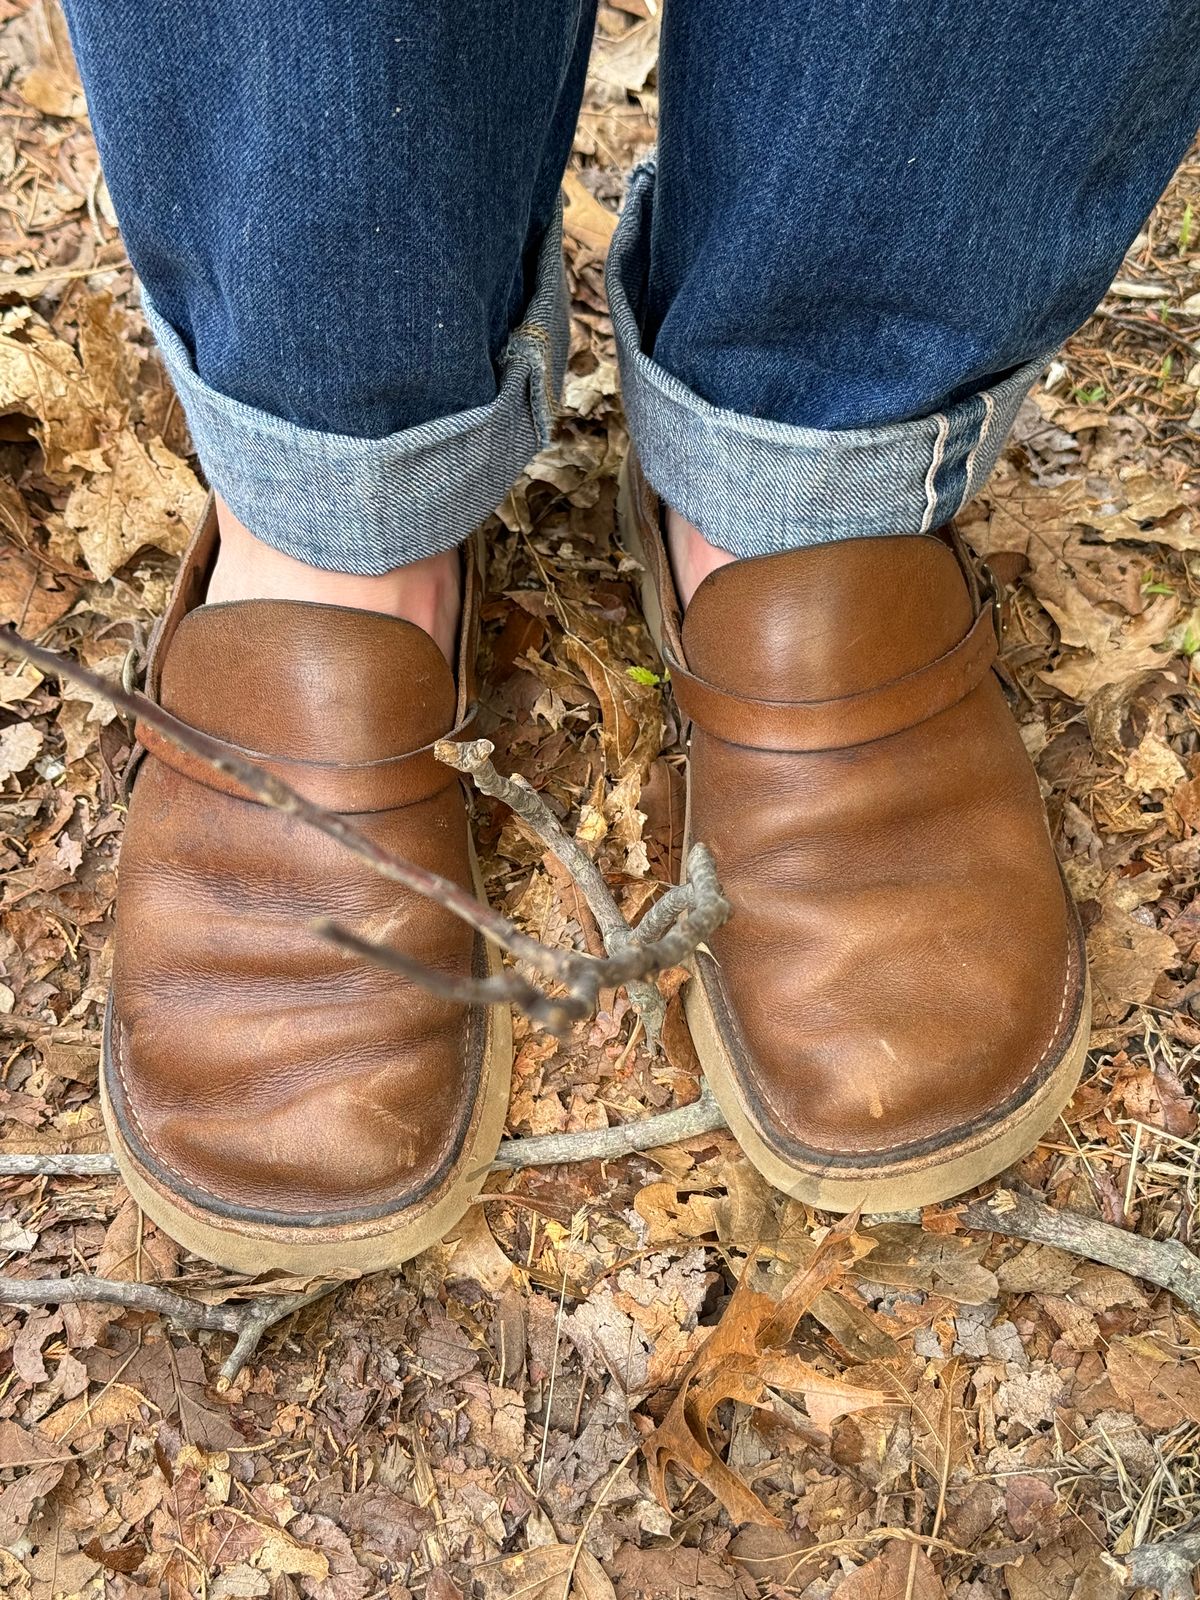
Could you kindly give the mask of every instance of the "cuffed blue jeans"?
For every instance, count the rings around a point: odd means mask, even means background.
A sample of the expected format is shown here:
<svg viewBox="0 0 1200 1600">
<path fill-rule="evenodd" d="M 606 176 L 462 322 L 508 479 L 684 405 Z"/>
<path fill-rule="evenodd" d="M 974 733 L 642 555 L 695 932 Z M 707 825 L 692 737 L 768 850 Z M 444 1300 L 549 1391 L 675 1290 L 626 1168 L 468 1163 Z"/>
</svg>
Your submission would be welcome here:
<svg viewBox="0 0 1200 1600">
<path fill-rule="evenodd" d="M 651 484 L 713 542 L 743 556 L 832 539 L 925 530 L 945 522 L 987 477 L 1020 402 L 1051 353 L 1095 306 L 1200 122 L 1200 0 L 1132 0 L 1118 8 L 1083 0 L 781 0 L 769 5 L 667 0 L 661 42 L 659 155 L 635 174 L 608 264 L 609 293 L 632 438 Z M 372 574 L 454 546 L 491 510 L 549 434 L 568 344 L 558 198 L 586 72 L 595 0 L 65 0 L 106 174 L 156 333 L 210 480 L 245 524 L 275 547 L 321 568 Z"/>
</svg>

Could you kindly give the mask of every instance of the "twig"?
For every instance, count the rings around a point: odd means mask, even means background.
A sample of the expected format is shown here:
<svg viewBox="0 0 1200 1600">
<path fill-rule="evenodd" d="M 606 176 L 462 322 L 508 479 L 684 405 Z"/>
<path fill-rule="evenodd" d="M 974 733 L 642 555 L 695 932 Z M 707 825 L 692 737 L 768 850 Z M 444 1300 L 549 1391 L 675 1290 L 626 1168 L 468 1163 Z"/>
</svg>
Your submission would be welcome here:
<svg viewBox="0 0 1200 1600">
<path fill-rule="evenodd" d="M 725 1119 L 706 1086 L 699 1099 L 684 1107 L 606 1129 L 519 1138 L 503 1141 L 492 1166 L 512 1170 L 590 1160 L 613 1160 L 634 1153 L 658 1148 L 683 1139 L 713 1131 L 725 1126 Z"/>
<path fill-rule="evenodd" d="M 508 1139 L 500 1145 L 492 1167 L 511 1170 L 591 1160 L 613 1160 L 725 1127 L 723 1115 L 705 1084 L 698 1099 L 681 1108 L 604 1129 Z M 117 1174 L 116 1161 L 110 1154 L 68 1155 L 21 1154 L 0 1156 L 0 1178 L 39 1176 L 108 1176 Z"/>
<path fill-rule="evenodd" d="M 1122 315 L 1098 306 L 1093 314 L 1130 331 L 1160 336 L 1195 359 L 1200 354 L 1200 344 L 1189 339 L 1155 318 Z"/>
<path fill-rule="evenodd" d="M 232 1351 L 220 1368 L 217 1387 L 223 1391 L 234 1380 L 269 1328 L 339 1286 L 331 1282 L 304 1293 L 256 1298 L 236 1304 L 211 1306 L 151 1284 L 74 1275 L 66 1278 L 17 1279 L 0 1277 L 0 1305 L 60 1305 L 69 1303 L 98 1302 L 157 1313 L 181 1327 L 191 1330 L 226 1332 L 236 1336 Z"/>
<path fill-rule="evenodd" d="M 156 1313 L 186 1329 L 234 1333 L 235 1345 L 219 1370 L 217 1388 L 223 1392 L 237 1376 L 271 1326 L 338 1287 L 331 1282 L 306 1293 L 255 1298 L 235 1305 L 210 1306 L 155 1285 L 79 1275 L 63 1278 L 24 1279 L 0 1276 L 0 1305 L 35 1305 L 100 1302 Z M 699 1099 L 683 1108 L 605 1130 L 509 1140 L 500 1145 L 494 1167 L 508 1170 L 594 1159 L 611 1159 L 658 1147 L 724 1126 L 723 1116 L 705 1087 Z M 108 1153 L 81 1155 L 21 1154 L 0 1156 L 0 1178 L 43 1176 L 109 1176 L 117 1174 L 116 1160 Z"/>
<path fill-rule="evenodd" d="M 690 883 L 671 887 L 649 907 L 632 931 L 632 937 L 636 942 L 644 944 L 651 943 L 663 936 L 685 911 L 692 902 L 693 889 Z"/>
<path fill-rule="evenodd" d="M 150 700 L 58 653 L 33 644 L 9 627 L 0 631 L 0 643 L 44 671 L 74 682 L 106 698 L 122 713 L 150 727 L 213 769 L 230 777 L 262 803 L 311 826 L 341 844 L 374 871 L 443 907 L 549 980 L 563 985 L 566 992 L 552 1002 L 515 971 L 485 981 L 488 1001 L 508 1001 L 537 1016 L 555 1018 L 560 1025 L 589 1013 L 602 986 L 633 985 L 687 959 L 729 915 L 710 852 L 700 843 L 693 846 L 687 862 L 687 890 L 672 899 L 677 919 L 660 932 L 655 918 L 653 939 L 640 938 L 629 929 L 625 948 L 612 949 L 606 958 L 544 945 L 452 881 L 385 851 L 340 816 L 314 805 L 268 771 L 199 730 L 190 727 Z M 383 947 L 361 943 L 355 947 L 365 956 L 384 962 L 443 998 L 478 1004 L 479 980 L 458 982 Z M 322 931 L 345 944 L 355 936 L 324 922 Z"/>
<path fill-rule="evenodd" d="M 611 936 L 630 933 L 629 927 L 616 904 L 600 870 L 556 818 L 537 791 L 520 775 L 501 777 L 491 760 L 495 745 L 485 739 L 467 741 L 441 740 L 434 747 L 435 758 L 470 778 L 482 793 L 503 802 L 562 863 L 583 891 L 607 945 Z"/>
<path fill-rule="evenodd" d="M 552 1033 L 563 1034 L 579 1013 L 578 1004 L 567 999 L 555 999 L 515 974 L 503 973 L 481 979 L 452 977 L 427 968 L 392 947 L 375 943 L 326 918 L 319 918 L 313 922 L 314 931 L 344 951 L 370 961 L 413 981 L 435 996 L 462 1004 L 510 1003 L 519 1005 L 526 1015 Z"/>
<path fill-rule="evenodd" d="M 1195 1314 L 1200 1316 L 1200 1259 L 1177 1240 L 1151 1240 L 1074 1211 L 1057 1210 L 1009 1189 L 1000 1189 L 986 1199 L 970 1202 L 959 1215 L 968 1228 L 993 1232 L 1051 1246 L 1119 1270 L 1170 1291 Z"/>
<path fill-rule="evenodd" d="M 114 1176 L 117 1171 L 115 1159 L 108 1153 L 78 1155 L 30 1154 L 16 1154 L 0 1155 L 0 1179 L 31 1176 Z"/>
<path fill-rule="evenodd" d="M 254 1352 L 265 1333 L 273 1326 L 295 1312 L 333 1292 L 339 1284 L 330 1283 L 304 1293 L 246 1301 L 239 1309 L 243 1314 L 243 1324 L 237 1335 L 233 1348 L 220 1369 L 216 1386 L 219 1392 L 225 1392 Z"/>
<path fill-rule="evenodd" d="M 518 773 L 506 778 L 498 773 L 491 759 L 495 746 L 485 738 L 468 742 L 442 741 L 435 745 L 435 757 L 471 779 L 480 792 L 500 800 L 563 865 L 579 887 L 595 919 L 608 954 L 613 957 L 630 946 L 636 938 L 616 902 L 599 867 L 565 829 L 537 791 Z M 666 1001 L 655 982 L 633 979 L 626 984 L 630 1003 L 641 1018 L 650 1050 L 656 1049 L 665 1017 Z M 676 903 L 676 916 L 689 909 L 686 893 Z M 665 934 L 675 916 L 663 924 L 661 931 Z"/>
</svg>

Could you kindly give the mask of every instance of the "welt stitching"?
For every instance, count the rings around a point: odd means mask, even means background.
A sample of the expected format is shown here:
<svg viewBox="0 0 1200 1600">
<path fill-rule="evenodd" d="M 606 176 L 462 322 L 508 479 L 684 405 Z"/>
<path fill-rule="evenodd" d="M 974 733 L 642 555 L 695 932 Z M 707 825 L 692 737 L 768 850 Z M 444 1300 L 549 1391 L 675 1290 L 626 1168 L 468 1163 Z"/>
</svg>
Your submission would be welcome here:
<svg viewBox="0 0 1200 1600">
<path fill-rule="evenodd" d="M 1017 1094 L 1023 1091 L 1037 1074 L 1053 1050 L 1067 1007 L 1071 986 L 1072 962 L 1068 953 L 1061 1000 L 1058 1012 L 1051 1031 L 1050 1040 L 1032 1067 L 1013 1092 Z M 749 1068 L 749 1074 L 763 1102 L 779 1115 L 778 1109 L 770 1094 L 766 1093 L 751 1050 L 745 1049 L 744 1056 Z M 871 1148 L 871 1156 L 885 1155 L 904 1148 L 902 1143 Z"/>
<path fill-rule="evenodd" d="M 162 1166 L 187 1187 L 226 1205 L 229 1200 L 201 1182 L 186 1175 L 165 1156 L 150 1137 L 139 1116 L 125 1075 L 123 1043 L 124 1027 L 114 1005 L 113 1024 L 113 1053 L 127 1113 L 145 1147 Z M 437 1165 L 443 1159 L 452 1142 L 453 1136 L 453 1130 L 444 1136 L 437 1150 Z M 468 1137 L 464 1142 L 464 1152 L 469 1144 L 469 1127 Z M 280 1224 L 269 1224 L 276 1227 Z"/>
</svg>

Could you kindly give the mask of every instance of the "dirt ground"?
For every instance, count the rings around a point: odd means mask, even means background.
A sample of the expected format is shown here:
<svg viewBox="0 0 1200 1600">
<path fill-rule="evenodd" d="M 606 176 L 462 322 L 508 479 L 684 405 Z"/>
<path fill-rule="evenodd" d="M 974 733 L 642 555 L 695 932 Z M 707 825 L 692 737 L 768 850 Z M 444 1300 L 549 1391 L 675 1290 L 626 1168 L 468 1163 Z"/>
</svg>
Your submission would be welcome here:
<svg viewBox="0 0 1200 1600">
<path fill-rule="evenodd" d="M 1161 1592 L 1189 1596 L 1200 1450 L 1200 1323 L 1181 1298 L 1069 1251 L 968 1230 L 954 1205 L 860 1229 L 815 1298 L 802 1277 L 831 1221 L 767 1191 L 723 1132 L 636 1157 L 497 1176 L 459 1235 L 399 1271 L 345 1285 L 274 1329 L 226 1393 L 214 1382 L 229 1336 L 180 1332 L 150 1313 L 93 1304 L 0 1311 L 0 1593 L 15 1600 L 68 1596 L 400 1600 L 665 1600 L 801 1595 L 810 1600 L 1103 1600 L 1130 1592 L 1125 1557 L 1150 1543 Z M 1016 1176 L 1049 1204 L 1114 1223 L 1139 1241 L 1193 1241 L 1198 1168 L 1196 1077 L 1200 1048 L 1200 730 L 1191 664 L 1200 641 L 1200 161 L 1193 151 L 1132 250 L 1108 298 L 1033 393 L 993 481 L 961 520 L 1008 586 L 1006 665 L 1063 864 L 1087 926 L 1097 1011 L 1089 1072 L 1071 1107 Z M 203 493 L 176 403 L 146 336 L 58 17 L 31 0 L 0 0 L 0 618 L 114 676 L 143 650 Z M 613 533 L 615 476 L 626 443 L 601 268 L 626 172 L 655 135 L 654 22 L 643 0 L 605 7 L 567 194 L 566 231 L 575 316 L 561 427 L 495 520 L 486 618 L 486 713 L 501 770 L 525 773 L 595 855 L 631 915 L 672 878 L 681 826 L 679 734 Z M 0 660 L 0 1153 L 104 1151 L 96 1085 L 129 729 L 102 701 Z M 224 1304 L 248 1286 L 179 1250 L 142 1218 L 114 1177 L 0 1180 L 0 1275 L 102 1274 Z M 695 1099 L 697 1068 L 675 999 L 660 1056 L 647 1056 L 623 995 L 562 1043 L 519 1022 L 511 1133 L 598 1129 Z M 499 806 L 480 805 L 478 829 L 489 894 L 544 941 L 595 946 L 596 931 L 564 872 Z M 770 1344 L 769 1315 L 789 1288 L 801 1317 L 783 1347 Z"/>
</svg>

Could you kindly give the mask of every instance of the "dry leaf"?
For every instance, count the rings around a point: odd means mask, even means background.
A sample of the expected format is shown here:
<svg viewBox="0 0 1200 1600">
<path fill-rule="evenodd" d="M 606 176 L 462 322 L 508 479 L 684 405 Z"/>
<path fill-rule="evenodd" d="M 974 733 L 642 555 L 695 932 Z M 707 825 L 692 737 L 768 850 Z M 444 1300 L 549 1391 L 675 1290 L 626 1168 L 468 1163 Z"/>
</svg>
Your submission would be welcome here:
<svg viewBox="0 0 1200 1600">
<path fill-rule="evenodd" d="M 1141 616 L 1123 621 L 1114 617 L 1107 620 L 1105 633 L 1089 637 L 1090 655 L 1073 655 L 1060 659 L 1056 668 L 1038 674 L 1058 692 L 1076 701 L 1085 702 L 1106 684 L 1117 682 L 1146 669 L 1161 668 L 1169 664 L 1172 653 L 1163 647 L 1178 614 L 1179 601 L 1173 596 L 1158 596 Z"/>
<path fill-rule="evenodd" d="M 142 548 L 150 544 L 174 556 L 181 553 L 205 502 L 205 492 L 189 466 L 155 437 L 147 447 L 127 431 L 118 437 L 111 458 L 105 455 L 104 468 L 72 491 L 63 516 L 66 526 L 74 532 L 86 564 L 100 581 L 108 578 Z"/>
<path fill-rule="evenodd" d="M 57 1442 L 70 1438 L 75 1445 L 93 1431 L 143 1423 L 147 1414 L 153 1414 L 156 1408 L 137 1390 L 123 1383 L 111 1383 L 90 1402 L 87 1395 L 81 1395 L 65 1403 L 43 1420 L 40 1425 L 43 1432 Z"/>
<path fill-rule="evenodd" d="M 644 1445 L 652 1487 L 662 1506 L 671 1509 L 666 1486 L 667 1467 L 676 1463 L 704 1483 L 734 1522 L 779 1527 L 779 1521 L 737 1473 L 716 1455 L 708 1428 L 715 1408 L 730 1398 L 752 1406 L 768 1406 L 771 1388 L 801 1396 L 826 1421 L 859 1409 L 882 1405 L 895 1398 L 883 1391 L 864 1389 L 823 1373 L 784 1348 L 815 1297 L 839 1277 L 856 1252 L 853 1232 L 858 1217 L 850 1216 L 828 1234 L 805 1269 L 796 1275 L 780 1300 L 750 1288 L 747 1275 L 740 1280 L 721 1319 L 687 1369 L 667 1416 Z"/>
<path fill-rule="evenodd" d="M 33 419 L 45 457 L 45 469 L 49 477 L 64 483 L 72 481 L 72 468 L 81 457 L 87 457 L 101 442 L 96 412 L 90 408 L 81 365 L 73 349 L 25 311 L 13 311 L 0 316 L 0 415 L 22 414 Z"/>
<path fill-rule="evenodd" d="M 44 741 L 43 735 L 30 723 L 17 723 L 0 731 L 0 781 L 25 770 L 41 751 Z"/>
<path fill-rule="evenodd" d="M 616 215 L 600 203 L 586 188 L 574 172 L 568 172 L 563 179 L 564 210 L 563 225 L 566 235 L 600 256 L 606 253 L 617 223 Z"/>
<path fill-rule="evenodd" d="M 642 90 L 658 63 L 660 23 L 658 16 L 654 16 L 630 28 L 616 40 L 598 35 L 594 43 L 590 66 L 593 81 L 607 86 L 621 96 Z"/>
<path fill-rule="evenodd" d="M 663 729 L 661 689 L 630 677 L 623 663 L 616 658 L 610 644 L 601 634 L 587 639 L 573 632 L 564 639 L 564 648 L 569 660 L 582 672 L 600 704 L 602 721 L 601 736 L 608 770 L 616 780 L 634 773 L 643 782 L 661 748 Z"/>
<path fill-rule="evenodd" d="M 1181 957 L 1171 936 L 1130 913 L 1108 904 L 1101 919 L 1088 933 L 1087 945 L 1097 1022 L 1119 1020 L 1131 1006 L 1148 1002 L 1160 976 L 1177 965 Z"/>
<path fill-rule="evenodd" d="M 19 84 L 19 91 L 23 99 L 36 109 L 48 115 L 61 118 L 80 118 L 86 115 L 86 104 L 81 86 L 77 78 L 54 67 L 38 65 L 34 67 Z"/>
<path fill-rule="evenodd" d="M 946 1591 L 928 1555 L 918 1545 L 892 1539 L 880 1554 L 852 1573 L 836 1587 L 836 1600 L 945 1600 Z"/>
<path fill-rule="evenodd" d="M 174 1277 L 178 1273 L 179 1247 L 144 1216 L 133 1197 L 127 1196 L 107 1230 L 96 1263 L 96 1272 L 100 1276 L 120 1281 L 161 1282 Z"/>
<path fill-rule="evenodd" d="M 1149 733 L 1131 754 L 1126 764 L 1124 776 L 1126 784 L 1137 793 L 1149 795 L 1157 792 L 1172 793 L 1178 785 L 1186 781 L 1188 775 L 1178 756 L 1163 740 Z"/>
</svg>

